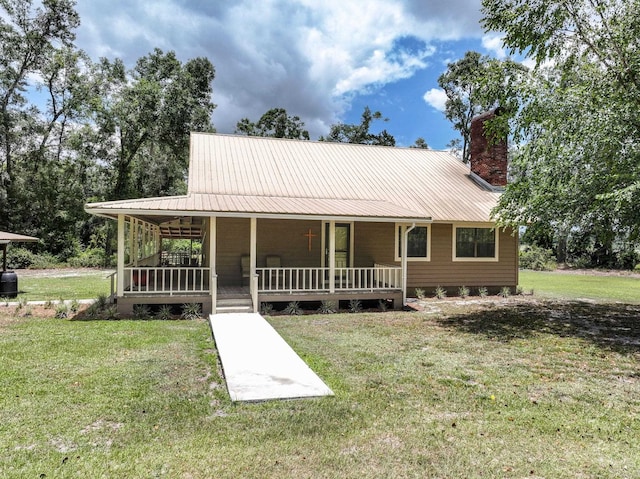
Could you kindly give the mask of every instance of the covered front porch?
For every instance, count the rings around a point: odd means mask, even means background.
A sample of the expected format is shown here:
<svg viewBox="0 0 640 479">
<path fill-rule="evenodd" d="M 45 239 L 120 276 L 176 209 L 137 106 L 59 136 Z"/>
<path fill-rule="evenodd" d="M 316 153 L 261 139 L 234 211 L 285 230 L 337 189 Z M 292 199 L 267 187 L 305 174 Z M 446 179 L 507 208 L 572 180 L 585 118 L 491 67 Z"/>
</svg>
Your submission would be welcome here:
<svg viewBox="0 0 640 479">
<path fill-rule="evenodd" d="M 395 308 L 401 307 L 405 299 L 406 261 L 395 261 L 395 223 L 297 218 L 293 219 L 218 217 L 213 216 L 143 217 L 121 214 L 118 218 L 118 268 L 112 282 L 112 292 L 121 314 L 129 314 L 135 304 L 171 304 L 200 303 L 205 314 L 216 312 L 221 303 L 236 300 L 255 312 L 264 302 L 365 300 L 372 299 L 393 300 Z M 183 249 L 175 252 L 170 246 L 175 241 L 182 241 Z"/>
</svg>

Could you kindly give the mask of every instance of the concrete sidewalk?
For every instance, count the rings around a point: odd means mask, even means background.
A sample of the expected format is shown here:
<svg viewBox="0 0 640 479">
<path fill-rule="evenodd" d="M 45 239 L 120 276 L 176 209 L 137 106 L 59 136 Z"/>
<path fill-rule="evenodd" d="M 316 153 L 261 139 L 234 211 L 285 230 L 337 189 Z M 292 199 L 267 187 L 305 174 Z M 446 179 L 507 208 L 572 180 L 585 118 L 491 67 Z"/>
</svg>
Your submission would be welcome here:
<svg viewBox="0 0 640 479">
<path fill-rule="evenodd" d="M 210 315 L 210 322 L 213 335 L 223 368 L 228 390 L 232 401 L 258 401 L 274 399 L 284 399 L 327 396 L 334 394 L 293 350 L 264 318 L 258 314 L 248 313 Z"/>
</svg>

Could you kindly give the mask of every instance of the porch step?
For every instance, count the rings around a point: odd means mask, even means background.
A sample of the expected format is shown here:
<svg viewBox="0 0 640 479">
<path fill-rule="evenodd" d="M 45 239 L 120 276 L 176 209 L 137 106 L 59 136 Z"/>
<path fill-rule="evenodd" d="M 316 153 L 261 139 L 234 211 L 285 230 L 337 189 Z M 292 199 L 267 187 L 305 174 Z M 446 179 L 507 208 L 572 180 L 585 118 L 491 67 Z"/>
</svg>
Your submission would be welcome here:
<svg viewBox="0 0 640 479">
<path fill-rule="evenodd" d="M 219 299 L 216 304 L 216 314 L 233 313 L 242 313 L 253 312 L 253 307 L 252 302 L 250 298 L 243 297 L 241 298 L 237 298 Z"/>
</svg>

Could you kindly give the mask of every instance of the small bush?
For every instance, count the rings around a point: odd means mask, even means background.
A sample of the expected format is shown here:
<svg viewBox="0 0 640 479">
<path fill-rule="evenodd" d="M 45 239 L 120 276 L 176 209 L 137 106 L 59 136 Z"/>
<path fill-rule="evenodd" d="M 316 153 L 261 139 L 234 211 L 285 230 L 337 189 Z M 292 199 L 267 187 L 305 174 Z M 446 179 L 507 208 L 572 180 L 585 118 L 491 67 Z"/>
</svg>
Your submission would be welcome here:
<svg viewBox="0 0 640 479">
<path fill-rule="evenodd" d="M 289 315 L 301 315 L 303 311 L 302 310 L 298 301 L 292 301 L 287 305 L 283 311 L 284 314 Z"/>
<path fill-rule="evenodd" d="M 522 295 L 524 294 L 524 290 L 522 286 L 518 285 L 516 288 L 515 294 L 518 295 Z"/>
<path fill-rule="evenodd" d="M 443 299 L 447 297 L 447 294 L 445 289 L 440 286 L 438 286 L 434 291 L 434 296 L 438 299 Z"/>
<path fill-rule="evenodd" d="M 498 295 L 504 298 L 508 298 L 511 294 L 511 289 L 508 287 L 502 287 Z"/>
<path fill-rule="evenodd" d="M 458 290 L 458 296 L 462 298 L 466 298 L 470 293 L 470 289 L 465 286 L 461 286 Z"/>
<path fill-rule="evenodd" d="M 360 300 L 355 299 L 351 299 L 349 302 L 349 312 L 354 313 L 358 313 L 362 311 L 362 304 Z"/>
<path fill-rule="evenodd" d="M 149 306 L 145 304 L 135 304 L 133 307 L 133 314 L 136 319 L 149 319 L 151 316 L 151 312 Z"/>
<path fill-rule="evenodd" d="M 336 301 L 328 300 L 323 300 L 321 303 L 319 309 L 318 307 L 318 312 L 322 314 L 332 314 L 336 312 L 337 310 L 337 306 L 335 302 Z"/>
<path fill-rule="evenodd" d="M 422 300 L 426 298 L 424 289 L 418 288 L 416 288 L 415 291 L 416 298 Z"/>
<path fill-rule="evenodd" d="M 75 299 L 70 303 L 70 305 L 69 309 L 72 314 L 76 314 L 79 310 L 80 306 L 79 300 Z"/>
<path fill-rule="evenodd" d="M 101 315 L 104 319 L 110 320 L 114 320 L 118 319 L 119 315 L 117 311 L 117 306 L 115 305 L 108 305 L 103 311 Z"/>
<path fill-rule="evenodd" d="M 272 314 L 273 314 L 274 310 L 273 304 L 264 302 L 262 303 L 261 304 L 260 311 L 262 315 L 268 316 Z"/>
<path fill-rule="evenodd" d="M 156 316 L 158 320 L 169 320 L 173 318 L 173 315 L 171 306 L 167 305 L 162 305 L 159 310 Z"/>
<path fill-rule="evenodd" d="M 378 309 L 382 312 L 386 312 L 388 308 L 388 305 L 386 301 L 384 300 L 379 300 L 378 303 Z"/>
<path fill-rule="evenodd" d="M 527 245 L 522 248 L 519 255 L 519 262 L 521 268 L 539 271 L 550 271 L 556 269 L 557 266 L 556 259 L 551 250 L 542 248 L 534 245 Z"/>
<path fill-rule="evenodd" d="M 56 267 L 60 265 L 59 259 L 55 256 L 48 253 L 43 253 L 37 254 L 24 248 L 17 248 L 13 247 L 7 251 L 7 262 L 9 267 L 13 269 L 26 269 L 30 268 L 35 269 L 42 269 Z"/>
<path fill-rule="evenodd" d="M 69 313 L 69 309 L 67 305 L 63 302 L 58 304 L 57 304 L 55 308 L 55 318 L 62 319 L 68 318 Z"/>
<path fill-rule="evenodd" d="M 195 320 L 201 318 L 201 307 L 199 303 L 187 303 L 183 304 L 181 318 L 187 320 Z"/>
<path fill-rule="evenodd" d="M 108 265 L 108 262 L 106 258 L 104 249 L 98 248 L 87 248 L 78 255 L 70 258 L 68 260 L 69 265 L 73 267 L 102 267 Z"/>
<path fill-rule="evenodd" d="M 484 298 L 488 296 L 488 291 L 486 287 L 479 287 L 478 290 L 478 296 Z"/>
</svg>

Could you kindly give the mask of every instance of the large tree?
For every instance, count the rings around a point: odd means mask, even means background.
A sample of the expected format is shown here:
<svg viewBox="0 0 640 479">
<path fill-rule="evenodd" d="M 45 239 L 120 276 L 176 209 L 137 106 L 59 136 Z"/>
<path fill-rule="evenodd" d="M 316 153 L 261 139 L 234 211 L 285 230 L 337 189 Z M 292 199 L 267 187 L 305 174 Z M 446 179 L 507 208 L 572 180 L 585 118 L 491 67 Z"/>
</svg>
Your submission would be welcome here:
<svg viewBox="0 0 640 479">
<path fill-rule="evenodd" d="M 539 64 L 526 91 L 524 104 L 512 125 L 519 148 L 512 162 L 512 181 L 501 199 L 496 213 L 504 224 L 546 223 L 558 231 L 581 235 L 591 234 L 591 251 L 609 259 L 616 246 L 638 238 L 640 227 L 640 135 L 640 6 L 640 0 L 571 0 L 567 1 L 537 0 L 483 0 L 484 25 L 488 29 L 503 32 L 505 46 L 518 53 L 531 56 Z"/>
<path fill-rule="evenodd" d="M 212 131 L 211 114 L 215 106 L 211 101 L 211 85 L 214 75 L 214 68 L 206 58 L 189 59 L 184 65 L 176 58 L 174 51 L 166 53 L 157 49 L 148 55 L 139 59 L 134 69 L 128 72 L 120 60 L 111 61 L 103 59 L 95 72 L 102 80 L 100 100 L 94 111 L 93 125 L 85 129 L 86 141 L 95 144 L 93 152 L 109 169 L 111 189 L 106 194 L 108 199 L 118 199 L 176 193 L 176 182 L 182 182 L 187 168 L 189 135 L 191 130 Z"/>
<path fill-rule="evenodd" d="M 319 141 L 365 144 L 387 146 L 395 146 L 395 138 L 384 129 L 378 133 L 373 133 L 370 131 L 371 125 L 375 120 L 380 120 L 387 121 L 379 111 L 371 112 L 369 106 L 365 107 L 361 117 L 362 119 L 360 124 L 344 124 L 342 123 L 331 125 L 328 137 L 321 137 Z"/>
<path fill-rule="evenodd" d="M 523 66 L 510 60 L 500 60 L 486 56 L 474 51 L 468 51 L 462 59 L 448 64 L 447 69 L 438 79 L 438 85 L 446 92 L 445 116 L 453 123 L 453 127 L 460 132 L 462 144 L 462 160 L 467 164 L 470 156 L 470 136 L 471 120 L 474 116 L 494 108 L 500 105 L 505 111 L 512 112 L 518 108 L 518 89 L 526 70 Z M 502 117 L 503 122 L 508 119 L 508 115 Z M 496 124 L 494 128 L 501 128 Z"/>
<path fill-rule="evenodd" d="M 251 136 L 269 137 L 295 139 L 310 140 L 309 132 L 304 127 L 304 122 L 297 116 L 290 116 L 284 108 L 274 108 L 269 110 L 255 123 L 246 118 L 238 122 L 236 126 L 236 132 Z"/>
<path fill-rule="evenodd" d="M 60 58 L 65 58 L 74 38 L 74 30 L 79 24 L 79 18 L 74 9 L 75 3 L 71 0 L 44 0 L 35 6 L 33 0 L 0 0 L 0 212 L 0 228 L 12 228 L 19 217 L 18 207 L 25 202 L 19 197 L 22 191 L 19 179 L 19 172 L 22 162 L 40 163 L 57 119 L 70 111 L 70 104 L 62 102 L 50 106 L 53 117 L 44 120 L 43 127 L 38 108 L 30 103 L 25 94 L 30 86 L 30 78 L 48 78 L 49 93 L 56 95 L 58 81 L 56 64 Z M 34 147 L 37 154 L 33 155 Z"/>
</svg>

